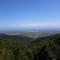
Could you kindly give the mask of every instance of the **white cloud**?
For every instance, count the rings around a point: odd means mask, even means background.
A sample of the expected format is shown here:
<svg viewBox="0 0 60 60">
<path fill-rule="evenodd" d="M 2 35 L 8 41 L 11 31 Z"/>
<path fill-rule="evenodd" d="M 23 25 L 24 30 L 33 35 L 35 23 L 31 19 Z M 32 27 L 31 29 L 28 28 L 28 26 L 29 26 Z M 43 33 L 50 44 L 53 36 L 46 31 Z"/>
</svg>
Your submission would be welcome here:
<svg viewBox="0 0 60 60">
<path fill-rule="evenodd" d="M 37 22 L 33 23 L 28 23 L 22 24 L 18 24 L 18 26 L 23 27 L 40 27 L 38 26 L 43 27 L 49 27 L 47 26 L 52 27 L 50 26 L 54 27 L 58 26 L 56 27 L 60 26 L 60 22 L 41 22 L 35 23 Z"/>
</svg>

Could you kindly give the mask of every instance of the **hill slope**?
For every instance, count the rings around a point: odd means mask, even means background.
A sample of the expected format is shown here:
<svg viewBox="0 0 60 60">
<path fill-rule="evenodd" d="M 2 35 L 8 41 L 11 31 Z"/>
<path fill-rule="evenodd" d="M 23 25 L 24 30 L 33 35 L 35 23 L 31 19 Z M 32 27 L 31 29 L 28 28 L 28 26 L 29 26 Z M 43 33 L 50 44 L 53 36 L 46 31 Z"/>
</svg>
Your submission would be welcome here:
<svg viewBox="0 0 60 60">
<path fill-rule="evenodd" d="M 26 45 L 25 43 L 17 42 L 8 41 L 8 38 L 7 41 L 4 37 L 3 40 L 1 37 L 0 40 L 0 60 L 60 60 L 60 34 L 57 34 L 57 35 L 45 37 L 40 38 L 36 39 L 32 42 L 31 42 Z"/>
<path fill-rule="evenodd" d="M 15 42 L 29 42 L 33 39 L 31 38 L 26 36 L 16 35 L 10 35 L 4 34 L 0 34 L 0 38 L 4 39 Z"/>
</svg>

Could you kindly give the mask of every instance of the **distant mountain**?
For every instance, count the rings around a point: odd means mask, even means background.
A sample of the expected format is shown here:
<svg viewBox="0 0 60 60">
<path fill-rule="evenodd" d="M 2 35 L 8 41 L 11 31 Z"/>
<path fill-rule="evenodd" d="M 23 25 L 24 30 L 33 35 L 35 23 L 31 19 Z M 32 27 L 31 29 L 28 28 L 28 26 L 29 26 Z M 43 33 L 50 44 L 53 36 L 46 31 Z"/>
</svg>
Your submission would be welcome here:
<svg viewBox="0 0 60 60">
<path fill-rule="evenodd" d="M 16 35 L 10 35 L 4 34 L 0 34 L 0 38 L 2 38 L 6 40 L 17 42 L 28 42 L 32 41 L 32 38 L 26 36 Z"/>
<path fill-rule="evenodd" d="M 48 36 L 54 35 L 60 33 L 60 31 L 52 31 L 54 30 L 50 31 L 40 31 L 36 30 L 38 31 L 34 31 L 26 32 L 27 31 L 23 32 L 7 32 L 4 34 L 11 35 L 15 35 L 26 36 L 31 38 L 35 38 Z"/>
</svg>

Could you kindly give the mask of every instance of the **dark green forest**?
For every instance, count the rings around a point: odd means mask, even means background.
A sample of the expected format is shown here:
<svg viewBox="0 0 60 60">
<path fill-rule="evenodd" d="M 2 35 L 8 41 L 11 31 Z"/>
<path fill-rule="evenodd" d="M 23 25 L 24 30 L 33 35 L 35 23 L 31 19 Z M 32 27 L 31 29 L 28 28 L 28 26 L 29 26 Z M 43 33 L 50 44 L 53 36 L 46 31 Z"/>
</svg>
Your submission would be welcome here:
<svg viewBox="0 0 60 60">
<path fill-rule="evenodd" d="M 22 42 L 18 41 L 20 42 L 15 42 L 11 40 L 10 42 L 10 40 L 3 37 L 0 37 L 0 60 L 60 60 L 60 34 L 57 34 L 57 35 L 45 37 L 41 37 L 36 39 L 31 42 Z"/>
</svg>

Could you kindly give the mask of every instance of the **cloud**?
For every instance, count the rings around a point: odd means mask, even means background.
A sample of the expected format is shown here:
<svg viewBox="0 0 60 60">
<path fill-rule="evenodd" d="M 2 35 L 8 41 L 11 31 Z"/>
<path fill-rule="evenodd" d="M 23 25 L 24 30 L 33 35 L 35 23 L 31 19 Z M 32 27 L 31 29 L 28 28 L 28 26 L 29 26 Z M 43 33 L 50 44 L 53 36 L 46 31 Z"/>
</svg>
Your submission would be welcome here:
<svg viewBox="0 0 60 60">
<path fill-rule="evenodd" d="M 18 24 L 18 26 L 23 27 L 56 27 L 60 26 L 60 22 L 40 22 L 36 23 L 38 22 L 34 22 L 32 23 L 28 23 L 22 24 Z"/>
</svg>

